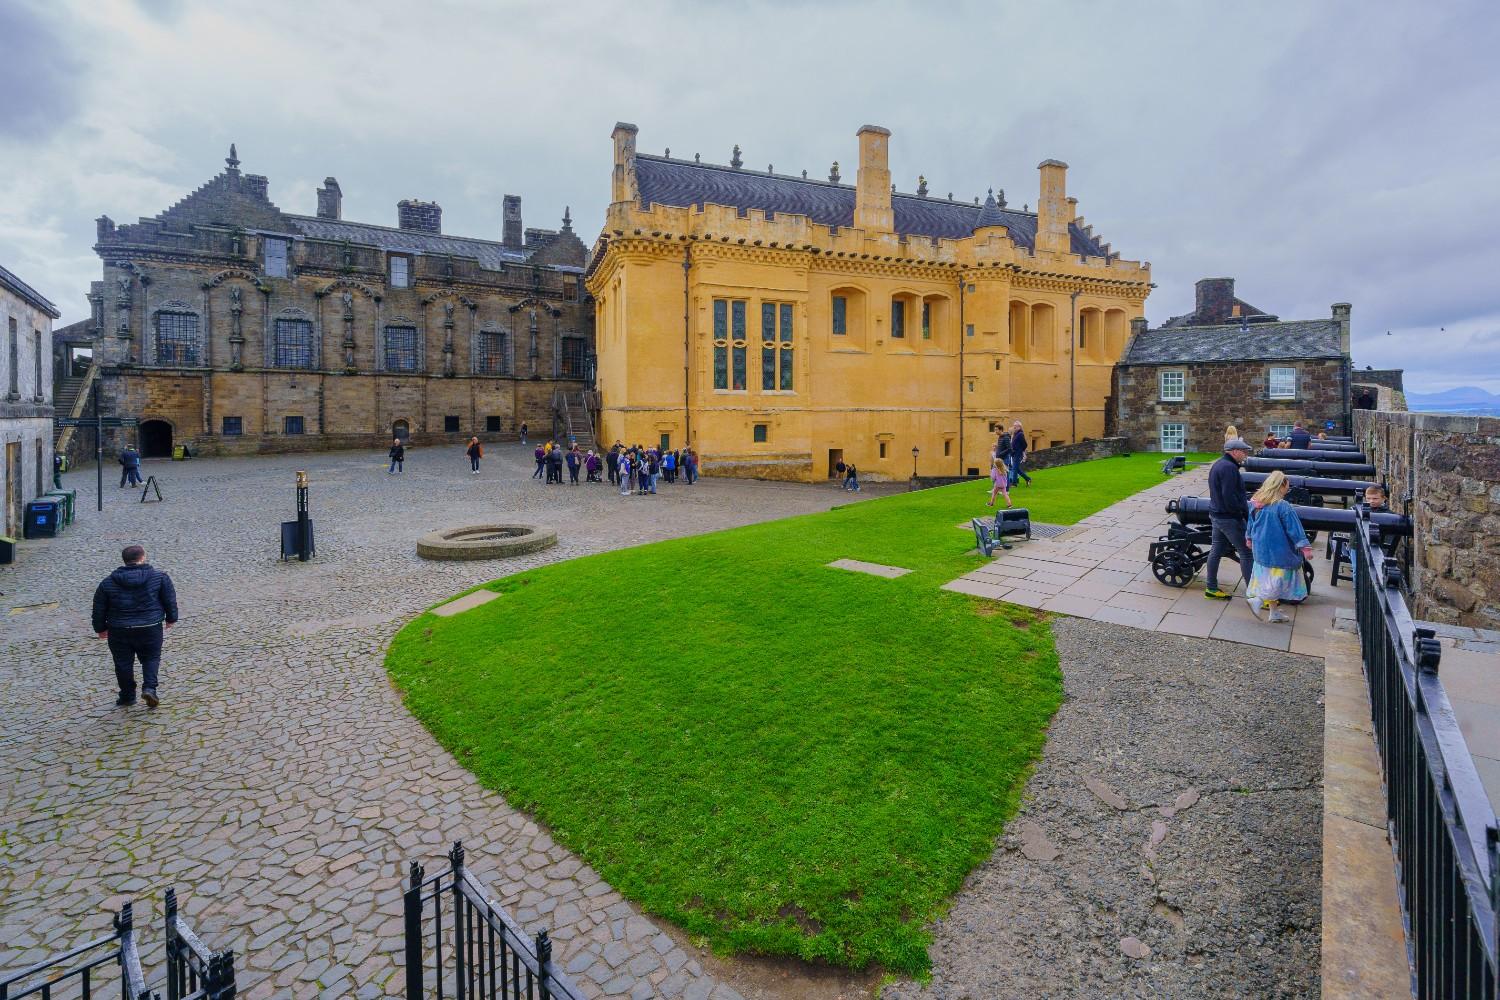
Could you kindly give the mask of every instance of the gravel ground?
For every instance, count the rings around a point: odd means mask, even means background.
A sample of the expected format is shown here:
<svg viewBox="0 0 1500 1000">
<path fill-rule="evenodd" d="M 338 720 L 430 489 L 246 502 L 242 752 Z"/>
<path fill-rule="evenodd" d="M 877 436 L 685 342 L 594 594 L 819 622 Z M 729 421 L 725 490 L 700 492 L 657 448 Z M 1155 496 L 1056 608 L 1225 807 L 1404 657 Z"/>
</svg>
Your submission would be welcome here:
<svg viewBox="0 0 1500 1000">
<path fill-rule="evenodd" d="M 1183 638 L 1079 619 L 1057 618 L 1054 623 L 1068 699 L 1055 718 L 1021 812 L 989 860 L 973 872 L 935 932 L 932 982 L 895 984 L 881 995 L 888 1000 L 992 1000 L 1015 997 L 1318 997 L 1321 891 L 1322 669 L 1317 659 L 1213 640 Z"/>
</svg>

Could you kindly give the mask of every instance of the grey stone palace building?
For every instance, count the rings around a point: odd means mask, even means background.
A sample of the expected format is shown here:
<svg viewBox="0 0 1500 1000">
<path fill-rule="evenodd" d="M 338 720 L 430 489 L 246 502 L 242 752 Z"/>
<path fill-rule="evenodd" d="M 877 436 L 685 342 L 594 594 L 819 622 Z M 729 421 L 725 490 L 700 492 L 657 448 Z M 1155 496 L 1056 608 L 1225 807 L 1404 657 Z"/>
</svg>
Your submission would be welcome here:
<svg viewBox="0 0 1500 1000">
<path fill-rule="evenodd" d="M 594 352 L 591 314 L 580 282 L 585 253 L 565 211 L 561 230 L 523 229 L 519 197 L 505 195 L 500 240 L 445 235 L 438 203 L 400 201 L 395 228 L 342 219 L 340 184 L 330 176 L 318 190 L 316 216 L 285 213 L 269 200 L 267 177 L 243 173 L 233 145 L 223 172 L 157 216 L 118 226 L 107 216 L 96 221 L 103 276 L 90 293 L 96 373 L 106 414 L 139 419 L 138 444 L 146 456 L 168 454 L 176 443 L 207 454 L 382 446 L 395 435 L 419 444 L 512 437 L 524 421 L 536 434 L 551 431 L 555 412 L 591 387 Z"/>
</svg>

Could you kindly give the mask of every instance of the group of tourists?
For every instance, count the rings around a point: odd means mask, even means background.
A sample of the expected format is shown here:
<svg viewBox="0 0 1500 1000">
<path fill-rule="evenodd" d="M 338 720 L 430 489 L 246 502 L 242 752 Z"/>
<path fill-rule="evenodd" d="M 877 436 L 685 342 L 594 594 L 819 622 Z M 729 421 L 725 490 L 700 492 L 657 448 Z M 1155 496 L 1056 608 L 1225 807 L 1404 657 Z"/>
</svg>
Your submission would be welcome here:
<svg viewBox="0 0 1500 1000">
<path fill-rule="evenodd" d="M 690 486 L 697 481 L 699 472 L 699 455 L 692 449 L 665 450 L 638 445 L 627 447 L 617 440 L 605 457 L 610 482 L 618 486 L 621 496 L 636 495 L 656 495 L 659 482 L 676 483 L 680 478 Z"/>
<path fill-rule="evenodd" d="M 1276 435 L 1274 429 L 1268 430 L 1265 438 L 1262 443 L 1262 447 L 1268 449 L 1308 449 L 1316 442 L 1327 441 L 1327 433 L 1319 432 L 1315 439 L 1300 421 L 1294 424 L 1292 430 L 1286 438 L 1281 438 Z M 1235 428 L 1231 425 L 1227 430 L 1232 432 Z"/>
</svg>

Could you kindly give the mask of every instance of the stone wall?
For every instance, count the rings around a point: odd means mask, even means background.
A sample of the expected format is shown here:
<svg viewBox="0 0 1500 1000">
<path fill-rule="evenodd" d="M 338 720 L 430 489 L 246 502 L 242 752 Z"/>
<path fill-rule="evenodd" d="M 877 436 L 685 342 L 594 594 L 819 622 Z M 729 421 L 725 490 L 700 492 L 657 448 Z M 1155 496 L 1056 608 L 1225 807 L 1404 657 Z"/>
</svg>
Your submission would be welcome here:
<svg viewBox="0 0 1500 1000">
<path fill-rule="evenodd" d="M 1219 452 L 1225 427 L 1233 424 L 1250 443 L 1260 442 L 1272 424 L 1291 424 L 1300 419 L 1310 431 L 1322 430 L 1331 420 L 1334 433 L 1345 433 L 1345 361 L 1331 360 L 1204 362 L 1163 365 L 1117 365 L 1110 404 L 1110 432 L 1129 439 L 1136 450 L 1159 451 L 1161 427 L 1167 423 L 1184 423 L 1187 452 Z M 1297 367 L 1297 399 L 1272 401 L 1267 394 L 1270 367 Z M 1185 377 L 1185 399 L 1179 403 L 1160 400 L 1160 372 L 1181 370 Z"/>
<path fill-rule="evenodd" d="M 1420 619 L 1488 628 L 1500 628 L 1500 418 L 1360 410 L 1354 413 L 1354 435 L 1390 487 L 1392 508 L 1413 516 L 1415 524 L 1411 577 L 1414 616 Z"/>
<path fill-rule="evenodd" d="M 1121 436 L 1087 440 L 1071 445 L 1063 445 L 1027 453 L 1025 468 L 1028 472 L 1040 469 L 1053 468 L 1103 458 L 1130 455 L 1129 441 Z M 921 476 L 916 479 L 918 488 L 923 489 L 963 482 L 989 481 L 987 476 Z"/>
</svg>

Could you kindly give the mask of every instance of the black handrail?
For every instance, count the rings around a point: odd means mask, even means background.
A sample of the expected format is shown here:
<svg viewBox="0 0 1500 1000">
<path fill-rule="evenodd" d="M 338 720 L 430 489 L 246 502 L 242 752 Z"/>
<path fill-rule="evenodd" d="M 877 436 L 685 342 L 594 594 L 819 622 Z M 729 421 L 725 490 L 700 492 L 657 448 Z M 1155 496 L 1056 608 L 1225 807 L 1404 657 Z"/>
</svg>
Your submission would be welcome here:
<svg viewBox="0 0 1500 1000">
<path fill-rule="evenodd" d="M 583 996 L 552 962 L 552 945 L 544 928 L 531 937 L 490 897 L 488 889 L 465 868 L 463 843 L 457 841 L 447 856 L 450 867 L 429 878 L 418 861 L 410 862 L 409 883 L 403 894 L 405 930 L 406 998 L 412 1000 L 433 996 L 441 1000 L 451 996 L 457 1000 L 487 998 L 502 1000 L 583 1000 Z M 451 903 L 450 914 L 444 914 L 444 899 Z M 431 973 L 431 990 L 425 982 Z"/>
<path fill-rule="evenodd" d="M 218 952 L 209 950 L 179 915 L 175 888 L 167 888 L 164 917 L 167 967 L 168 1000 L 232 1000 L 236 995 L 233 948 Z"/>
<path fill-rule="evenodd" d="M 1432 630 L 1415 627 L 1401 593 L 1403 579 L 1399 565 L 1380 548 L 1380 528 L 1372 522 L 1368 508 L 1359 507 L 1353 540 L 1357 553 L 1355 577 L 1358 621 L 1366 676 L 1370 689 L 1374 732 L 1381 759 L 1390 834 L 1394 850 L 1415 995 L 1423 1000 L 1495 1000 L 1500 994 L 1500 930 L 1495 916 L 1500 909 L 1500 829 L 1439 677 L 1440 647 Z"/>
<path fill-rule="evenodd" d="M 107 964 L 117 964 L 121 970 L 120 993 L 122 1000 L 150 1000 L 133 932 L 133 904 L 127 900 L 113 919 L 111 934 L 47 959 L 26 969 L 0 977 L 0 1000 L 14 1000 L 39 994 L 45 1000 L 50 1000 L 56 990 L 76 976 L 83 997 L 91 996 L 96 986 L 93 971 Z"/>
</svg>

